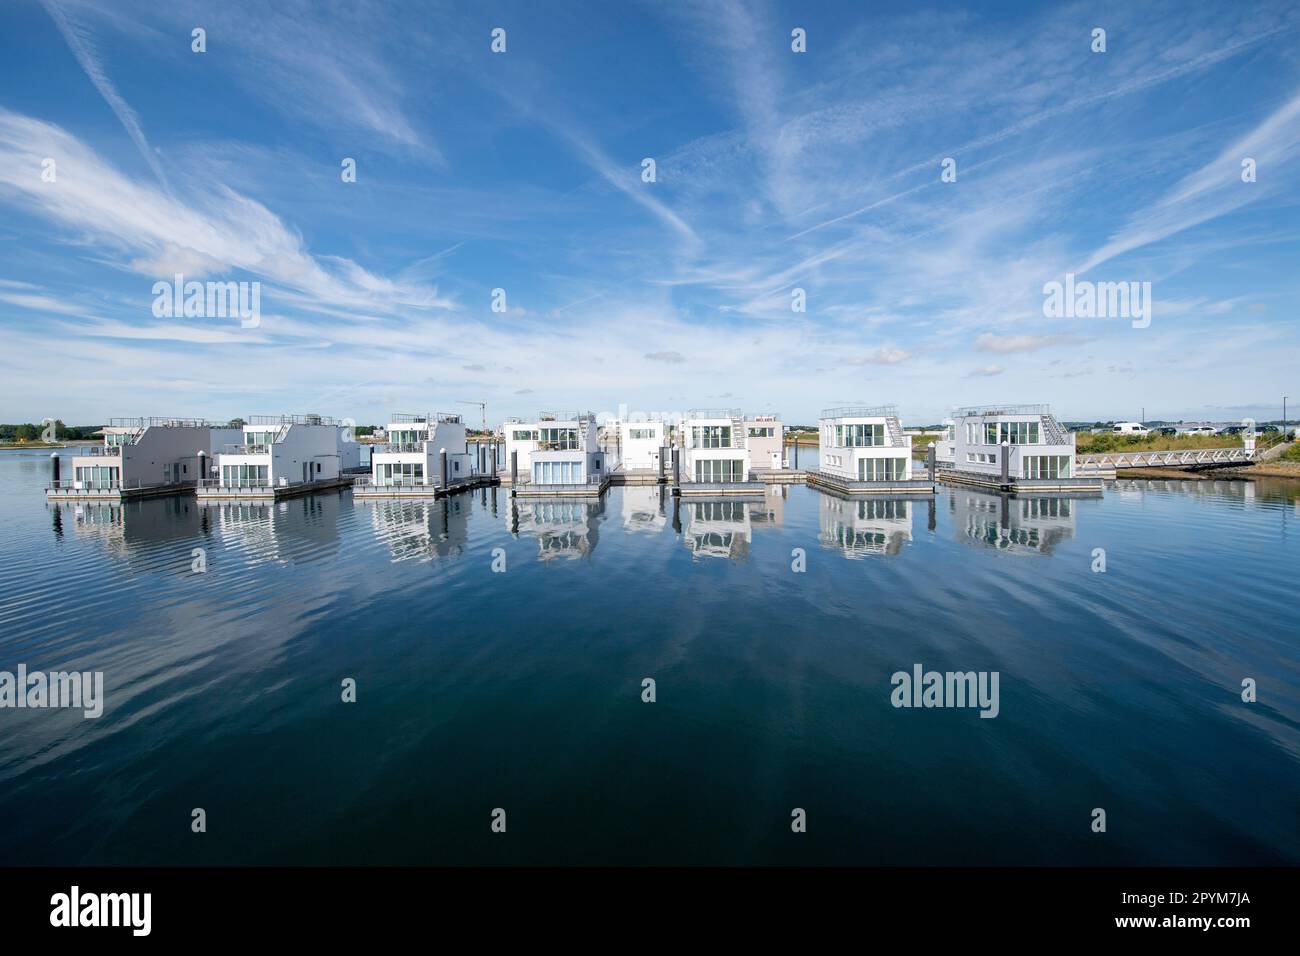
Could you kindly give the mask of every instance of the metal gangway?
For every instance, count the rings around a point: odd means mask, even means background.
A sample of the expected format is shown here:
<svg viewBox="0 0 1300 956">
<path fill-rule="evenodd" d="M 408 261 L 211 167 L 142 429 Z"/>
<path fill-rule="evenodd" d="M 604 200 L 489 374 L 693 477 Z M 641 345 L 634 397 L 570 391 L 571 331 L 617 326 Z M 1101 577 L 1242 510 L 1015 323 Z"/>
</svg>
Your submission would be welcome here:
<svg viewBox="0 0 1300 956">
<path fill-rule="evenodd" d="M 1227 448 L 1166 450 L 1162 451 L 1136 451 L 1084 454 L 1076 456 L 1076 472 L 1081 476 L 1117 469 L 1158 468 L 1192 468 L 1206 466 L 1245 464 L 1256 460 L 1256 450 L 1253 446 Z"/>
</svg>

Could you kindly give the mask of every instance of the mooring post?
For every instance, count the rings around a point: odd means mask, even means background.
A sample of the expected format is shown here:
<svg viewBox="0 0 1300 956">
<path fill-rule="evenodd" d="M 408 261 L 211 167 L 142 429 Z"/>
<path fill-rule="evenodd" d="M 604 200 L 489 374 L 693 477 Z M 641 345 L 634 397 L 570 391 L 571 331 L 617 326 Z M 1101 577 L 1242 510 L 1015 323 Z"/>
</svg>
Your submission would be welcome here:
<svg viewBox="0 0 1300 956">
<path fill-rule="evenodd" d="M 1001 469 L 1001 483 L 1005 485 L 1009 484 L 1010 478 L 1010 450 L 1009 443 L 1003 442 L 1000 449 Z"/>
<path fill-rule="evenodd" d="M 934 483 L 936 475 L 936 450 L 935 443 L 931 442 L 928 444 L 927 459 L 928 480 Z"/>
<path fill-rule="evenodd" d="M 512 450 L 510 454 L 510 470 L 512 491 L 517 484 L 518 478 L 517 457 L 518 453 L 517 450 Z"/>
<path fill-rule="evenodd" d="M 198 473 L 196 477 L 196 488 L 201 487 L 207 474 L 206 467 L 206 459 L 207 457 L 205 449 L 199 449 L 197 454 L 198 464 Z"/>
<path fill-rule="evenodd" d="M 672 451 L 673 461 L 673 485 L 675 494 L 680 494 L 680 486 L 681 482 L 680 475 L 680 448 L 674 447 Z"/>
<path fill-rule="evenodd" d="M 51 453 L 52 473 L 52 487 L 58 488 L 60 480 L 60 458 L 57 452 Z"/>
<path fill-rule="evenodd" d="M 440 463 L 441 483 L 443 489 L 446 490 L 448 486 L 448 457 L 446 449 L 442 448 L 439 452 Z"/>
<path fill-rule="evenodd" d="M 799 470 L 798 460 L 799 446 L 797 436 L 796 436 L 794 440 L 794 470 Z"/>
</svg>

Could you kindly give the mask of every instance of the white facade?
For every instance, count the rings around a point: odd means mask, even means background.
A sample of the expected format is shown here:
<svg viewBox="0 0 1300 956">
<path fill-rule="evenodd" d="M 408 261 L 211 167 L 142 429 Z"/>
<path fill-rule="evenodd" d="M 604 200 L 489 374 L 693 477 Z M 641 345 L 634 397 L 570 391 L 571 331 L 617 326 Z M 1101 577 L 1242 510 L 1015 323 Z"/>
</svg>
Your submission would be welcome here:
<svg viewBox="0 0 1300 956">
<path fill-rule="evenodd" d="M 784 448 L 784 427 L 779 415 L 773 413 L 752 416 L 745 420 L 745 443 L 750 455 L 751 467 L 757 470 L 780 470 L 785 467 Z"/>
<path fill-rule="evenodd" d="M 683 484 L 698 483 L 735 483 L 746 482 L 750 479 L 751 459 L 746 440 L 746 422 L 738 409 L 697 409 L 689 412 L 679 427 L 679 439 L 681 443 L 681 480 Z"/>
<path fill-rule="evenodd" d="M 505 470 L 509 473 L 513 452 L 520 482 L 536 485 L 579 485 L 600 484 L 609 468 L 608 456 L 600 449 L 596 419 L 592 413 L 543 411 L 534 422 L 510 418 L 502 426 L 505 443 Z"/>
<path fill-rule="evenodd" d="M 912 437 L 904 433 L 894 406 L 843 406 L 824 410 L 819 420 L 819 471 L 847 481 L 905 481 L 913 478 Z"/>
<path fill-rule="evenodd" d="M 449 485 L 475 474 L 474 456 L 468 452 L 465 424 L 460 414 L 435 412 L 419 414 L 395 414 L 385 430 L 387 442 L 371 446 L 371 485 L 382 487 L 422 486 L 432 488 L 441 486 L 441 451 L 447 451 L 447 480 Z"/>
<path fill-rule="evenodd" d="M 633 422 L 623 421 L 618 424 L 619 444 L 622 468 L 628 471 L 658 471 L 660 464 L 660 457 L 666 441 L 665 426 L 662 421 L 651 421 Z"/>
<path fill-rule="evenodd" d="M 350 437 L 347 429 L 334 420 L 315 415 L 297 416 L 251 416 L 241 430 L 238 440 L 225 444 L 214 465 L 214 473 L 205 479 L 205 486 L 223 489 L 287 487 L 314 482 L 335 480 L 358 466 L 360 451 L 356 441 L 344 441 Z"/>
<path fill-rule="evenodd" d="M 113 419 L 104 430 L 104 443 L 87 454 L 71 457 L 71 472 L 60 477 L 60 490 L 77 491 L 121 489 L 128 490 L 176 485 L 195 485 L 201 477 L 199 473 L 199 452 L 203 451 L 208 460 L 213 459 L 225 443 L 239 439 L 239 428 L 220 426 L 198 420 L 155 418 L 136 419 Z"/>
<path fill-rule="evenodd" d="M 955 470 L 975 474 L 995 482 L 1001 480 L 1003 447 L 1008 459 L 1007 475 L 1009 481 L 1071 479 L 1075 474 L 1075 435 L 1062 428 L 1046 405 L 1002 405 L 974 407 L 959 410 L 954 417 L 952 444 L 952 466 Z"/>
</svg>

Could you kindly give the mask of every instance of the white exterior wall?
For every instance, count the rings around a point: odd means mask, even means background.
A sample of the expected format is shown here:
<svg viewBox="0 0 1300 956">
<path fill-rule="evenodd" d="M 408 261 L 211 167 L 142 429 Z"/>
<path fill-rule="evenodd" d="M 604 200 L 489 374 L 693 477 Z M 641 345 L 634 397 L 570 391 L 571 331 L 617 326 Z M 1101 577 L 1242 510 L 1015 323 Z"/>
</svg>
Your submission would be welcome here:
<svg viewBox="0 0 1300 956">
<path fill-rule="evenodd" d="M 1039 423 L 1038 443 L 1009 445 L 1009 478 L 1013 480 L 1023 476 L 1023 458 L 1030 456 L 1069 456 L 1069 475 L 1060 477 L 1072 477 L 1076 474 L 1075 449 L 1075 435 L 1068 432 L 1068 444 L 1046 444 L 1048 428 L 1045 414 L 991 414 L 971 417 L 958 417 L 954 419 L 953 464 L 954 469 L 1001 478 L 1001 446 L 984 442 L 985 424 L 1001 422 L 1020 422 Z M 976 440 L 972 442 L 968 434 L 967 424 L 976 426 Z"/>
<path fill-rule="evenodd" d="M 576 464 L 580 479 L 563 482 L 550 481 L 544 483 L 584 483 L 605 473 L 609 470 L 608 456 L 600 450 L 598 426 L 593 419 L 575 420 L 570 419 L 527 422 L 505 422 L 502 427 L 505 439 L 505 459 L 502 469 L 509 476 L 511 452 L 517 452 L 517 466 L 520 477 L 538 484 L 538 472 L 534 465 L 541 462 L 562 462 Z M 542 428 L 549 429 L 575 429 L 578 436 L 578 449 L 552 450 L 539 448 Z M 526 433 L 537 438 L 515 438 L 516 433 Z"/>
<path fill-rule="evenodd" d="M 660 421 L 646 421 L 644 422 L 623 422 L 619 424 L 619 433 L 620 449 L 623 467 L 628 470 L 649 470 L 658 471 L 661 451 L 665 442 L 664 424 Z M 652 438 L 632 438 L 632 432 L 651 432 Z"/>
<path fill-rule="evenodd" d="M 837 444 L 836 426 L 869 425 L 878 425 L 883 427 L 886 440 L 890 440 L 890 431 L 888 418 L 884 416 L 866 417 L 823 418 L 819 420 L 819 469 L 828 474 L 851 481 L 860 480 L 860 460 L 892 458 L 904 460 L 903 480 L 910 480 L 913 476 L 913 464 L 911 454 L 911 436 L 903 435 L 903 445 L 851 446 Z"/>
<path fill-rule="evenodd" d="M 371 479 L 373 484 L 387 484 L 390 480 L 380 477 L 380 471 L 384 465 L 407 464 L 422 466 L 422 484 L 431 485 L 439 484 L 441 479 L 441 467 L 440 452 L 444 450 L 448 453 L 448 476 L 450 482 L 469 477 L 473 467 L 473 457 L 467 450 L 466 426 L 463 422 L 436 421 L 432 422 L 391 422 L 385 430 L 390 437 L 397 432 L 415 432 L 418 439 L 414 444 L 419 448 L 409 451 L 382 451 L 372 448 L 371 463 Z"/>
<path fill-rule="evenodd" d="M 697 461 L 729 460 L 742 462 L 742 481 L 747 480 L 751 467 L 750 454 L 743 435 L 738 439 L 734 421 L 730 418 L 691 419 L 687 418 L 680 425 L 683 445 L 682 454 L 681 479 L 683 483 L 695 482 L 695 466 Z M 732 428 L 732 447 L 722 448 L 693 447 L 694 435 L 693 428 L 723 426 Z M 741 447 L 734 447 L 739 440 Z"/>
</svg>

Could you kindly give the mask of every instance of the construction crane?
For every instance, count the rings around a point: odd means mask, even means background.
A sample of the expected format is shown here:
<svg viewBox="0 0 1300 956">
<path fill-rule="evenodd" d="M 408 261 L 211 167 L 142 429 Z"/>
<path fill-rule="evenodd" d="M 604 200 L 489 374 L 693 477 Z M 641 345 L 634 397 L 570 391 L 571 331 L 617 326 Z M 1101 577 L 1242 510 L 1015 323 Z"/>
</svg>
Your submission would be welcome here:
<svg viewBox="0 0 1300 956">
<path fill-rule="evenodd" d="M 475 405 L 480 408 L 482 419 L 482 429 L 485 433 L 487 431 L 486 422 L 486 402 L 458 400 L 457 404 L 464 404 Z"/>
</svg>

